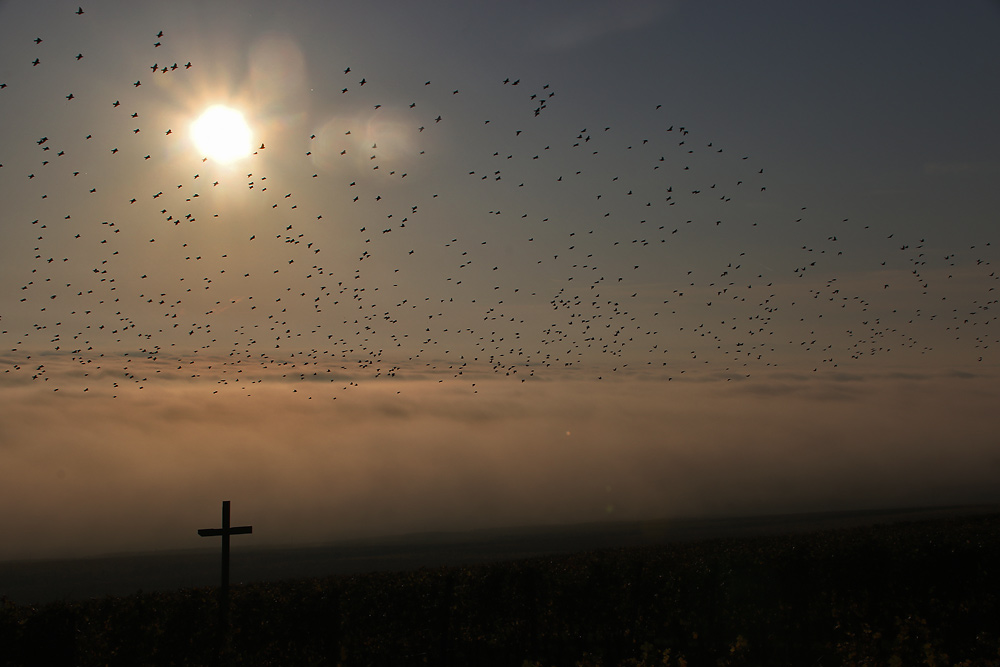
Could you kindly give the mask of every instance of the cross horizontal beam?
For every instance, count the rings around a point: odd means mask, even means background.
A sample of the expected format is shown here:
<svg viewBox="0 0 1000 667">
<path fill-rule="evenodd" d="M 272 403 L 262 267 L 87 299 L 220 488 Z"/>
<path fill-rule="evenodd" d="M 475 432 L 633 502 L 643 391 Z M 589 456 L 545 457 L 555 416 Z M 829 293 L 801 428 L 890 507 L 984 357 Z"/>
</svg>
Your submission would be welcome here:
<svg viewBox="0 0 1000 667">
<path fill-rule="evenodd" d="M 205 529 L 198 529 L 198 534 L 201 536 L 221 536 L 226 534 L 230 535 L 245 534 L 252 534 L 252 526 L 240 526 L 238 527 L 232 527 L 227 529 L 223 528 Z"/>
</svg>

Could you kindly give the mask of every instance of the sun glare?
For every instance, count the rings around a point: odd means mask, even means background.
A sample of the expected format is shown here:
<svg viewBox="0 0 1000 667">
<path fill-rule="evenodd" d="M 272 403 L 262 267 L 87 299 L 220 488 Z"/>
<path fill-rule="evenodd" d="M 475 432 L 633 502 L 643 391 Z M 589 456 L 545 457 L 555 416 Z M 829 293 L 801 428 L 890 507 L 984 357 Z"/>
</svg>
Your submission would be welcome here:
<svg viewBox="0 0 1000 667">
<path fill-rule="evenodd" d="M 207 109 L 191 126 L 192 140 L 201 155 L 222 163 L 226 163 L 249 155 L 252 151 L 251 132 L 241 112 L 222 105 L 216 105 Z"/>
</svg>

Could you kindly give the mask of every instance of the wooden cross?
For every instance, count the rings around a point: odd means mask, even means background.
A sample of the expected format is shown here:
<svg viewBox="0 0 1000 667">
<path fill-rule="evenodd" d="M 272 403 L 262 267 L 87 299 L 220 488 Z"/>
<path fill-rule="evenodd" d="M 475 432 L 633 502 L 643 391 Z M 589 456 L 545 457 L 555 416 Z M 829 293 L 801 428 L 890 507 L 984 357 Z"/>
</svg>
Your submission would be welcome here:
<svg viewBox="0 0 1000 667">
<path fill-rule="evenodd" d="M 222 536 L 221 575 L 220 600 L 220 628 L 224 633 L 228 625 L 228 602 L 230 535 L 247 534 L 252 533 L 252 526 L 246 526 L 230 527 L 230 501 L 226 500 L 222 505 L 222 528 L 198 529 L 199 536 Z"/>
</svg>

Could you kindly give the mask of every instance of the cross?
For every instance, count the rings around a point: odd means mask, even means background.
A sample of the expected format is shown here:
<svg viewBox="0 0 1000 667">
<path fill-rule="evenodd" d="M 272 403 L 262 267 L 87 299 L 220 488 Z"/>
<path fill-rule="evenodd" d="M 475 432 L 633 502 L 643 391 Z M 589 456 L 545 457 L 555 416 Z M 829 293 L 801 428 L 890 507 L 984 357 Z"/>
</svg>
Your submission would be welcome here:
<svg viewBox="0 0 1000 667">
<path fill-rule="evenodd" d="M 228 624 L 228 601 L 230 536 L 240 534 L 252 534 L 252 526 L 246 526 L 230 527 L 230 501 L 226 500 L 222 505 L 222 528 L 198 529 L 199 536 L 222 536 L 221 575 L 220 602 L 220 630 L 225 633 Z"/>
</svg>

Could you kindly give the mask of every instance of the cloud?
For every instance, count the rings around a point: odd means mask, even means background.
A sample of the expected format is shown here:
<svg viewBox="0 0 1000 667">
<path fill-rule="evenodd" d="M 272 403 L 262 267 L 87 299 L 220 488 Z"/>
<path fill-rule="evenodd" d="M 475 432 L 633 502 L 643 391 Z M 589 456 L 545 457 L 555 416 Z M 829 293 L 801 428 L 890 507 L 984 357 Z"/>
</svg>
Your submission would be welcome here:
<svg viewBox="0 0 1000 667">
<path fill-rule="evenodd" d="M 675 9 L 675 4 L 654 0 L 628 0 L 614 3 L 569 3 L 570 10 L 557 16 L 550 17 L 534 34 L 534 47 L 545 50 L 567 50 L 580 47 L 608 35 L 640 29 L 654 23 Z"/>
<path fill-rule="evenodd" d="M 949 175 L 989 174 L 1000 170 L 1000 166 L 996 162 L 988 161 L 947 161 L 943 162 L 923 162 L 923 174 L 932 176 Z"/>
</svg>

